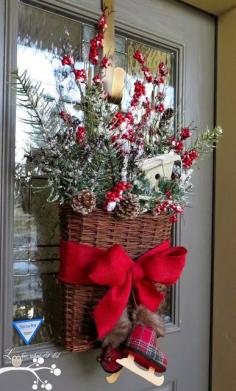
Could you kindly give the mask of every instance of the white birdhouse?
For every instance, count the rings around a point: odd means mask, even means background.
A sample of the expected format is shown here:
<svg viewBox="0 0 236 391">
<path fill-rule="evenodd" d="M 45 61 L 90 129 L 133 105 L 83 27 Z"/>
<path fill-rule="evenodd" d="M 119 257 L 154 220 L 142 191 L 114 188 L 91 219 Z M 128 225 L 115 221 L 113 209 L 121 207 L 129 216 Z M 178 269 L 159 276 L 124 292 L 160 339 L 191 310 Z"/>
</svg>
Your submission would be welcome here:
<svg viewBox="0 0 236 391">
<path fill-rule="evenodd" d="M 158 189 L 159 179 L 162 178 L 171 179 L 174 164 L 176 161 L 180 161 L 181 159 L 179 155 L 173 152 L 170 152 L 166 154 L 161 154 L 156 156 L 152 158 L 146 159 L 140 162 L 139 164 L 139 168 L 144 172 L 145 176 L 149 181 L 151 185 L 157 189 Z"/>
</svg>

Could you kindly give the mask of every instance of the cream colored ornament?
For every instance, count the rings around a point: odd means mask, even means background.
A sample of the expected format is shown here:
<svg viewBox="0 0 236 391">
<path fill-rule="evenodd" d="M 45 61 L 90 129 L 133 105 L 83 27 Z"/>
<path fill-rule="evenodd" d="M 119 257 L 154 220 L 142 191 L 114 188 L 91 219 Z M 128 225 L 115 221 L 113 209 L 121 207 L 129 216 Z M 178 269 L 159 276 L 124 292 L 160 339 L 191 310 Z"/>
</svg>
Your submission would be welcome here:
<svg viewBox="0 0 236 391">
<path fill-rule="evenodd" d="M 11 362 L 12 360 L 12 365 L 15 367 L 20 367 L 22 363 L 22 357 L 19 355 L 14 355 L 13 357 L 12 355 Z"/>
<path fill-rule="evenodd" d="M 140 162 L 139 164 L 139 168 L 144 172 L 145 176 L 149 181 L 152 186 L 158 190 L 159 180 L 161 178 L 171 179 L 174 163 L 177 161 L 181 161 L 181 159 L 179 155 L 173 152 L 170 152 L 166 154 L 161 154 L 156 156 L 152 158 L 146 159 Z"/>
<path fill-rule="evenodd" d="M 155 370 L 154 368 L 150 366 L 148 370 L 142 368 L 136 365 L 134 356 L 130 353 L 127 358 L 117 359 L 116 361 L 121 365 L 137 375 L 143 378 L 149 382 L 156 386 L 160 386 L 163 385 L 164 381 L 164 375 L 157 375 L 155 374 Z"/>
<path fill-rule="evenodd" d="M 121 370 L 106 377 L 107 382 L 110 384 L 112 384 L 116 382 L 119 378 L 123 369 L 123 367 Z"/>
</svg>

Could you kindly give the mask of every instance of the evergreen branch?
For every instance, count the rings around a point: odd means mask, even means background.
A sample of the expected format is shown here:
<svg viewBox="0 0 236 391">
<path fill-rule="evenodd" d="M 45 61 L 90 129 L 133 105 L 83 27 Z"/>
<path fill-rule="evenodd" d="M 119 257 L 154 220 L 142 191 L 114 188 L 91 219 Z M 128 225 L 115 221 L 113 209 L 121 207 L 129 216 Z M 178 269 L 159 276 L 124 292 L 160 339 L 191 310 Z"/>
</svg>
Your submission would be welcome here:
<svg viewBox="0 0 236 391">
<path fill-rule="evenodd" d="M 27 71 L 24 71 L 21 75 L 17 70 L 11 73 L 16 81 L 14 84 L 16 90 L 18 101 L 18 105 L 26 110 L 29 116 L 29 119 L 24 118 L 23 121 L 25 124 L 30 125 L 36 130 L 32 135 L 32 141 L 37 140 L 35 144 L 41 144 L 47 142 L 47 136 L 55 134 L 58 129 L 59 125 L 59 119 L 58 115 L 55 115 L 55 104 L 53 104 L 45 98 L 44 90 L 40 83 L 33 84 L 27 74 Z"/>
<path fill-rule="evenodd" d="M 219 141 L 221 136 L 222 136 L 222 128 L 218 126 L 218 127 L 213 128 L 212 130 L 208 129 L 204 132 L 201 133 L 196 139 L 193 145 L 193 148 L 200 154 L 206 153 L 211 151 L 216 145 Z"/>
</svg>

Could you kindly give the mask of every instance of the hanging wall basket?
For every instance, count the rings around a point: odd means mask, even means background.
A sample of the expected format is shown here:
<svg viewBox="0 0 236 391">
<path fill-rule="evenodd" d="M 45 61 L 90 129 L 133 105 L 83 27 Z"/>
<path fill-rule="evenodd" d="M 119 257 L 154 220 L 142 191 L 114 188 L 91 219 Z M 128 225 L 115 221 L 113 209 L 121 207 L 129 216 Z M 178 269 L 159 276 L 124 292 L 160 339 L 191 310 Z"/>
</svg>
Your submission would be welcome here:
<svg viewBox="0 0 236 391">
<path fill-rule="evenodd" d="M 86 244 L 104 249 L 106 249 L 117 243 L 123 247 L 132 259 L 135 259 L 152 248 L 171 238 L 171 230 L 172 226 L 169 216 L 163 215 L 155 217 L 150 213 L 144 214 L 134 219 L 119 219 L 103 210 L 97 209 L 87 216 L 83 216 L 75 212 L 69 207 L 63 206 L 60 210 L 61 230 L 62 240 Z M 107 288 L 99 286 L 87 286 L 75 284 L 64 284 L 64 341 L 65 349 L 70 351 L 79 352 L 86 351 L 99 346 L 95 324 L 93 320 L 92 313 L 95 306 L 105 293 Z"/>
</svg>

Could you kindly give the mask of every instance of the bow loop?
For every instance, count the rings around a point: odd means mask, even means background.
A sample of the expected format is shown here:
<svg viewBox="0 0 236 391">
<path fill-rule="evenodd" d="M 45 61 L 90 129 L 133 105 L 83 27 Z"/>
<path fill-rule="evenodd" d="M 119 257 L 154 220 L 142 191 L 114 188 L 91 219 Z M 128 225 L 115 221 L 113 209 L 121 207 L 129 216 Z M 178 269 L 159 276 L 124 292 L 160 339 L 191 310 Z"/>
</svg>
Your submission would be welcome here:
<svg viewBox="0 0 236 391">
<path fill-rule="evenodd" d="M 183 247 L 170 247 L 166 249 L 158 252 L 158 256 L 154 257 L 152 254 L 152 250 L 142 256 L 142 260 L 138 262 L 140 262 L 147 278 L 157 282 L 164 285 L 172 285 L 177 281 L 181 274 L 185 264 L 185 259 L 187 254 L 187 250 Z"/>
</svg>

